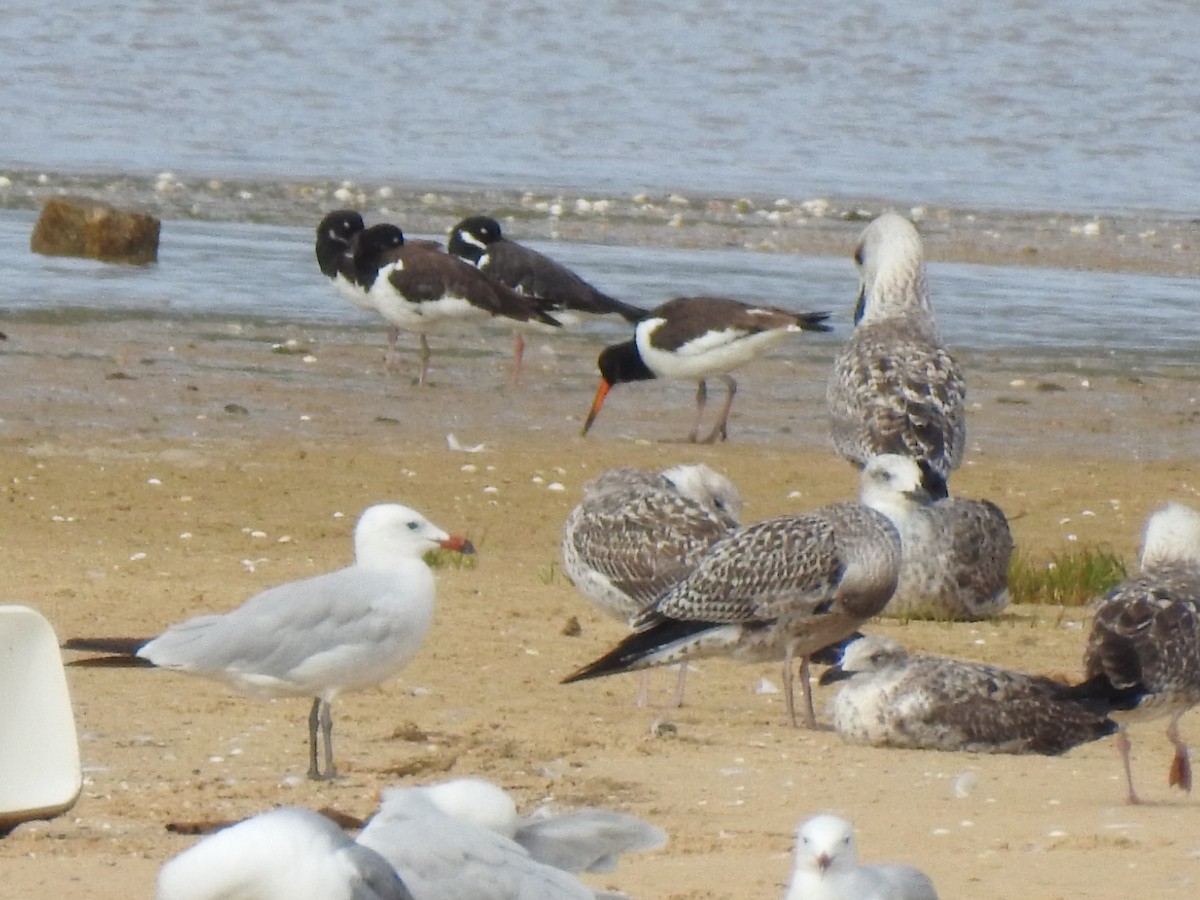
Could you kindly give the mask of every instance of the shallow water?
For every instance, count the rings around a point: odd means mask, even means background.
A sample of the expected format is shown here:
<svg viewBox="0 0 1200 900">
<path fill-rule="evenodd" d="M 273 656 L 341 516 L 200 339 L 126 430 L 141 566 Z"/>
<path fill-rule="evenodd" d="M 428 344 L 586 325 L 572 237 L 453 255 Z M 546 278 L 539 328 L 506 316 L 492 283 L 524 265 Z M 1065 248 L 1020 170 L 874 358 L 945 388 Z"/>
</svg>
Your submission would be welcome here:
<svg viewBox="0 0 1200 900">
<path fill-rule="evenodd" d="M 518 0 L 495 10 L 459 0 L 421 0 L 369 8 L 309 0 L 269 3 L 66 0 L 6 9 L 0 36 L 0 78 L 8 86 L 1 168 L 285 178 L 344 177 L 413 183 L 544 188 L 566 185 L 599 193 L 678 190 L 722 195 L 853 196 L 981 208 L 1193 212 L 1200 202 L 1200 159 L 1194 151 L 1200 116 L 1193 89 L 1200 10 L 1151 0 L 1089 0 L 1054 9 L 1027 0 L 917 4 L 781 4 L 764 0 L 608 0 L 554 3 Z"/>
<path fill-rule="evenodd" d="M 30 212 L 0 212 L 0 302 L 10 331 L 21 319 L 62 321 L 149 316 L 188 319 L 243 319 L 378 328 L 377 320 L 344 302 L 316 269 L 310 228 L 219 222 L 171 221 L 164 228 L 158 264 L 140 268 L 31 254 L 26 247 L 36 217 Z M 1195 300 L 1194 279 L 1047 269 L 935 263 L 929 266 L 934 301 L 945 339 L 953 348 L 972 353 L 1001 353 L 1012 358 L 1086 358 L 1090 366 L 1143 371 L 1193 367 L 1200 342 L 1192 323 Z M 707 293 L 801 309 L 832 310 L 838 339 L 847 332 L 858 280 L 850 259 L 760 253 L 742 249 L 696 249 L 531 242 L 615 295 L 649 307 L 674 296 Z M 587 328 L 605 339 L 620 339 L 625 329 L 616 323 L 597 322 Z"/>
</svg>

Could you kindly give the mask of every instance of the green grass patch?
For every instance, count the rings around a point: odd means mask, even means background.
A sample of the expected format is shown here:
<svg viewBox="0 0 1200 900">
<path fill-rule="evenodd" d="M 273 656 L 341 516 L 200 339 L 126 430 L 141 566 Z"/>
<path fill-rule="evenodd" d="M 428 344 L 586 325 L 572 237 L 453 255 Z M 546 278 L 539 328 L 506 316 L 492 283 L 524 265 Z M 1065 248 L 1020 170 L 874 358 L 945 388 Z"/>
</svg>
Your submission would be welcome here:
<svg viewBox="0 0 1200 900">
<path fill-rule="evenodd" d="M 1011 598 L 1013 603 L 1080 606 L 1097 597 L 1104 595 L 1127 576 L 1127 568 L 1123 559 L 1112 552 L 1094 547 L 1084 547 L 1064 553 L 1053 555 L 1049 562 L 1033 560 L 1021 553 L 1014 554 L 1010 564 L 1008 583 Z"/>
</svg>

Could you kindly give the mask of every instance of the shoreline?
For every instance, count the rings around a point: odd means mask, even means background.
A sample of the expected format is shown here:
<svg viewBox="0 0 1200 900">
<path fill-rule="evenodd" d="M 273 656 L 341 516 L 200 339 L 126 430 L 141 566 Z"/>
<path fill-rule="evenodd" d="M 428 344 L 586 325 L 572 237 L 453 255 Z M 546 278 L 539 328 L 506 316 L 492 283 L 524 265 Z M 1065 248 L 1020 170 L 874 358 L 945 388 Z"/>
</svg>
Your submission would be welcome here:
<svg viewBox="0 0 1200 900">
<path fill-rule="evenodd" d="M 625 630 L 584 603 L 562 576 L 558 548 L 562 524 L 586 480 L 610 466 L 705 462 L 731 477 L 747 501 L 745 521 L 808 509 L 856 494 L 856 474 L 829 450 L 822 411 L 827 349 L 796 345 L 747 367 L 725 445 L 684 445 L 693 388 L 664 382 L 614 391 L 586 441 L 577 432 L 596 382 L 588 358 L 531 340 L 525 386 L 509 386 L 509 341 L 499 335 L 435 346 L 431 388 L 412 386 L 414 352 L 404 346 L 400 374 L 383 376 L 379 331 L 264 326 L 216 329 L 171 321 L 33 326 L 3 347 L 7 378 L 0 385 L 0 461 L 6 473 L 0 534 L 9 555 L 5 601 L 32 605 L 49 618 L 60 637 L 152 634 L 188 616 L 228 609 L 268 586 L 346 564 L 353 518 L 369 503 L 397 499 L 476 542 L 476 565 L 438 568 L 435 628 L 412 666 L 390 683 L 340 698 L 336 712 L 340 781 L 306 782 L 305 701 L 254 702 L 201 678 L 142 670 L 67 669 L 86 776 L 76 807 L 56 819 L 22 825 L 0 843 L 10 893 L 26 898 L 104 900 L 151 895 L 158 866 L 197 838 L 167 830 L 170 823 L 229 822 L 284 803 L 368 817 L 382 788 L 477 774 L 513 790 L 521 807 L 606 805 L 640 815 L 670 833 L 665 850 L 623 858 L 617 872 L 586 880 L 646 900 L 779 898 L 790 869 L 791 832 L 803 817 L 831 809 L 856 823 L 867 861 L 903 860 L 929 871 L 942 896 L 992 900 L 1131 895 L 1189 899 L 1200 869 L 1189 827 L 1197 802 L 1165 787 L 1169 747 L 1157 726 L 1134 730 L 1134 772 L 1147 806 L 1124 807 L 1120 765 L 1106 740 L 1051 758 L 885 750 L 845 745 L 833 732 L 795 730 L 785 725 L 777 666 L 703 660 L 689 676 L 687 704 L 679 710 L 633 709 L 634 676 L 563 686 L 558 680 L 620 639 Z M 971 365 L 967 463 L 952 479 L 955 493 L 995 500 L 1009 515 L 1019 551 L 1039 561 L 1080 546 L 1103 546 L 1131 559 L 1146 513 L 1169 497 L 1200 504 L 1194 459 L 1195 385 L 1178 379 L 1093 377 L 1088 387 L 1060 372 L 1025 373 L 1018 387 L 1008 373 Z M 984 623 L 871 623 L 911 648 L 1077 678 L 1086 626 L 1084 608 L 1020 607 Z M 652 673 L 652 690 L 660 696 L 673 673 Z M 482 450 L 451 452 L 448 433 Z M 272 350 L 280 337 L 301 342 L 284 354 Z"/>
<path fill-rule="evenodd" d="M 6 171 L 0 186 L 0 209 L 36 211 L 49 195 L 84 194 L 118 205 L 141 208 L 165 220 L 184 219 L 310 226 L 333 207 L 355 207 L 371 219 L 396 221 L 413 233 L 438 234 L 463 215 L 485 210 L 498 217 L 520 220 L 522 239 L 689 248 L 742 248 L 761 252 L 821 256 L 849 256 L 865 221 L 892 208 L 917 220 L 930 261 L 1027 266 L 1200 278 L 1200 220 L 1154 211 L 1113 212 L 981 210 L 863 198 L 793 198 L 671 194 L 600 195 L 577 191 L 501 190 L 481 187 L 308 180 L 177 178 L 169 173 L 152 176 Z"/>
</svg>

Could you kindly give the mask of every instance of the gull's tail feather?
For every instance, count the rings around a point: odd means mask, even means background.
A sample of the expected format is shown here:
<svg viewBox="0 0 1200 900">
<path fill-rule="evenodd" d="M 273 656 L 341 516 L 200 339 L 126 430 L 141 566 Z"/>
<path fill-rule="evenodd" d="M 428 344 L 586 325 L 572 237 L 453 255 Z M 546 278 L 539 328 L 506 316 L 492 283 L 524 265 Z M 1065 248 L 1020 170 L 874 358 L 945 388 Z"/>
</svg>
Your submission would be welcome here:
<svg viewBox="0 0 1200 900">
<path fill-rule="evenodd" d="M 69 662 L 68 666 L 87 667 L 153 667 L 149 661 L 136 656 L 137 651 L 152 639 L 148 638 L 112 637 L 108 638 L 70 638 L 61 645 L 62 649 L 74 651 L 96 653 L 105 655 Z"/>
</svg>

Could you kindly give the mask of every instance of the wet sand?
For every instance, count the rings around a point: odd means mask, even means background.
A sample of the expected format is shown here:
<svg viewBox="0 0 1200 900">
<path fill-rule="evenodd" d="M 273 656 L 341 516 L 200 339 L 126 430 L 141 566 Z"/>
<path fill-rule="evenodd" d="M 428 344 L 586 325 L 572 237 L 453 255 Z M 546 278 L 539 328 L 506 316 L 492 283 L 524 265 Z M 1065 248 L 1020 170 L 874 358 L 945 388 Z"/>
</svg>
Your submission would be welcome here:
<svg viewBox="0 0 1200 900">
<path fill-rule="evenodd" d="M 103 198 L 110 203 L 144 209 L 162 218 L 237 221 L 310 227 L 331 209 L 350 207 L 361 210 L 369 221 L 394 221 L 410 234 L 441 235 L 463 216 L 481 211 L 518 222 L 521 240 L 561 240 L 606 245 L 681 248 L 743 248 L 761 252 L 849 258 L 865 222 L 882 212 L 895 209 L 918 222 L 931 261 L 1045 267 L 1200 277 L 1200 221 L 1157 211 L 974 209 L 929 205 L 920 198 L 731 196 L 672 194 L 599 195 L 578 190 L 497 190 L 468 185 L 178 178 L 168 173 L 152 176 L 14 171 L 0 183 L 0 209 L 39 210 L 47 197 L 68 192 Z"/>
<path fill-rule="evenodd" d="M 6 601 L 30 603 L 50 618 L 60 636 L 149 635 L 186 616 L 231 608 L 262 587 L 348 563 L 353 519 L 365 505 L 392 498 L 416 507 L 444 528 L 468 533 L 480 548 L 476 566 L 438 570 L 438 616 L 426 647 L 401 678 L 338 701 L 335 738 L 345 777 L 332 785 L 305 782 L 307 701 L 251 702 L 205 681 L 165 672 L 69 669 L 85 768 L 85 787 L 76 808 L 55 820 L 23 825 L 0 843 L 8 895 L 29 898 L 150 896 L 160 863 L 196 839 L 167 831 L 167 824 L 232 820 L 284 803 L 368 816 L 382 787 L 477 773 L 514 790 L 523 806 L 599 804 L 629 810 L 666 828 L 671 844 L 591 881 L 644 899 L 779 898 L 790 870 L 791 831 L 814 811 L 833 810 L 857 822 L 864 860 L 903 860 L 928 870 L 946 898 L 1194 897 L 1200 873 L 1196 802 L 1166 787 L 1170 748 L 1157 725 L 1133 733 L 1135 774 L 1147 806 L 1125 807 L 1119 763 L 1107 740 L 1052 759 L 847 748 L 833 733 L 795 730 L 785 722 L 777 668 L 705 660 L 691 676 L 682 710 L 634 709 L 635 675 L 561 687 L 559 678 L 609 647 L 624 631 L 580 600 L 558 569 L 558 531 L 583 482 L 608 466 L 704 461 L 731 476 L 747 499 L 747 520 L 808 508 L 855 493 L 854 473 L 828 451 L 822 402 L 824 378 L 837 341 L 799 341 L 744 371 L 728 444 L 700 448 L 672 441 L 689 428 L 692 387 L 659 383 L 617 387 L 587 440 L 576 434 L 594 390 L 594 343 L 531 339 L 525 386 L 509 386 L 508 335 L 434 340 L 433 387 L 416 390 L 410 346 L 399 375 L 383 377 L 378 331 L 149 320 L 73 327 L 24 323 L 0 349 Z M 1020 550 L 1041 561 L 1077 545 L 1103 545 L 1131 558 L 1145 514 L 1167 498 L 1200 503 L 1195 454 L 1200 418 L 1196 381 L 982 357 L 963 359 L 970 374 L 970 450 L 956 492 L 995 500 L 1009 513 Z M 1022 607 L 994 623 L 963 625 L 882 623 L 876 628 L 917 648 L 1077 677 L 1086 624 L 1084 610 Z M 448 450 L 446 434 L 485 448 L 474 455 Z M 663 698 L 674 674 L 658 672 L 651 683 Z"/>
</svg>

